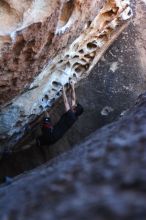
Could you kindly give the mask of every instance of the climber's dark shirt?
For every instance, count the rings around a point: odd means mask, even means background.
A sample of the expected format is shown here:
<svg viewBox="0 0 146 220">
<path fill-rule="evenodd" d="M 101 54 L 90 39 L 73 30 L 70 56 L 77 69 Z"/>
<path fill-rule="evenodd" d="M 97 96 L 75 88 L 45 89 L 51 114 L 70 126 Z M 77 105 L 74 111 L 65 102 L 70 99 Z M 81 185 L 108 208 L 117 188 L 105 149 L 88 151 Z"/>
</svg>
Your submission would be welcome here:
<svg viewBox="0 0 146 220">
<path fill-rule="evenodd" d="M 49 117 L 48 122 L 47 124 L 46 120 L 44 124 L 43 122 L 42 133 L 43 133 L 42 136 L 39 137 L 40 145 L 45 144 L 49 145 L 54 143 L 60 139 L 75 122 L 78 118 L 75 113 L 71 110 L 69 110 L 61 116 L 60 120 L 58 121 L 56 125 L 52 126 L 50 119 Z"/>
</svg>

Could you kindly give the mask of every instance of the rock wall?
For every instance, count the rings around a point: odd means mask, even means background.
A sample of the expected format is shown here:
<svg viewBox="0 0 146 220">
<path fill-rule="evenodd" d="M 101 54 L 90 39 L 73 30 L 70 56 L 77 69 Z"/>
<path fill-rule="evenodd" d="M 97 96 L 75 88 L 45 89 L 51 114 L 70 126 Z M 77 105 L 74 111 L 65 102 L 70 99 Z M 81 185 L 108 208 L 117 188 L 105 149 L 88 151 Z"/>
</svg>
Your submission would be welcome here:
<svg viewBox="0 0 146 220">
<path fill-rule="evenodd" d="M 53 220 L 62 219 L 78 220 L 83 219 L 96 219 L 109 220 L 124 219 L 144 220 L 146 215 L 146 151 L 145 147 L 146 143 L 146 94 L 139 96 L 136 104 L 122 119 L 103 128 L 90 135 L 83 143 L 77 146 L 71 151 L 60 156 L 36 169 L 28 173 L 23 174 L 12 180 L 12 183 L 8 185 L 1 185 L 0 190 L 0 220 L 10 219 L 21 220 L 27 219 L 30 220 L 36 220 L 40 219 L 44 220 L 49 219 Z"/>
<path fill-rule="evenodd" d="M 61 84 L 66 84 L 71 77 L 77 82 L 82 78 L 86 77 L 102 55 L 103 53 L 113 41 L 127 25 L 127 20 L 133 15 L 128 1 L 118 1 L 114 0 L 102 1 L 72 1 L 46 1 L 23 1 L 21 7 L 17 5 L 17 1 L 2 1 L 1 6 L 2 11 L 1 15 L 5 22 L 2 26 L 0 39 L 1 55 L 0 62 L 1 66 L 0 75 L 0 99 L 1 103 L 0 120 L 0 131 L 1 147 L 12 147 L 23 134 L 27 123 L 35 119 L 47 107 L 51 107 L 53 102 L 57 100 L 60 95 Z"/>
</svg>

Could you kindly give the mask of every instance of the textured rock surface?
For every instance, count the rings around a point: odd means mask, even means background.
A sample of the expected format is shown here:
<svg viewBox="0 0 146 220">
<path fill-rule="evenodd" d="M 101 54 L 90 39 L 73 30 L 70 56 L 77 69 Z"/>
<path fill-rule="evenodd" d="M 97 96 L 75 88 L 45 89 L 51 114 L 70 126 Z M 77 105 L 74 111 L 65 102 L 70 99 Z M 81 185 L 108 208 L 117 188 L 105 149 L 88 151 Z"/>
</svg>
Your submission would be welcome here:
<svg viewBox="0 0 146 220">
<path fill-rule="evenodd" d="M 76 143 L 80 143 L 82 139 L 99 128 L 106 124 L 118 119 L 120 115 L 123 115 L 127 109 L 131 107 L 139 95 L 145 91 L 146 85 L 146 76 L 145 72 L 146 66 L 146 62 L 145 58 L 146 54 L 146 30 L 145 26 L 146 14 L 145 15 L 146 5 L 142 2 L 131 1 L 131 4 L 134 15 L 131 23 L 128 27 L 114 43 L 98 63 L 93 69 L 88 77 L 80 81 L 80 86 L 76 89 L 79 102 L 81 102 L 85 109 L 84 113 L 74 126 L 68 131 L 66 135 L 48 150 L 45 147 L 44 151 L 46 155 L 46 160 L 72 148 Z M 52 108 L 51 117 L 54 124 L 64 112 L 64 107 L 61 100 Z M 41 157 L 38 163 L 43 160 L 39 150 L 38 153 L 30 150 L 29 154 L 23 155 L 24 161 L 31 155 L 34 159 L 37 155 Z M 108 115 L 102 115 L 101 113 L 107 106 L 110 111 Z M 19 158 L 19 165 L 21 162 L 21 169 L 24 170 L 22 157 Z M 14 156 L 13 161 L 14 167 L 16 166 Z M 27 141 L 27 146 L 31 145 L 29 141 Z M 31 162 L 29 162 L 31 167 L 32 167 Z M 24 144 L 20 146 L 26 145 Z"/>
<path fill-rule="evenodd" d="M 3 24 L 1 32 L 1 67 L 0 76 L 1 82 L 0 99 L 3 106 L 0 115 L 0 139 L 6 144 L 0 144 L 8 147 L 16 142 L 23 134 L 25 124 L 32 120 L 43 111 L 46 106 L 51 106 L 54 101 L 58 98 L 60 89 L 60 83 L 64 84 L 72 77 L 77 81 L 86 76 L 97 62 L 103 53 L 115 38 L 125 27 L 128 19 L 133 15 L 127 1 L 115 1 L 111 0 L 107 1 L 75 1 L 40 1 L 23 1 L 22 8 L 17 6 L 17 1 L 4 1 L 0 4 L 3 11 L 2 16 L 6 15 L 6 28 Z M 10 15 L 14 18 L 9 25 Z M 36 77 L 33 82 L 34 77 Z"/>
<path fill-rule="evenodd" d="M 114 30 L 118 24 L 117 17 L 119 17 L 123 20 L 127 20 L 132 14 L 127 6 L 125 2 L 121 4 L 111 1 L 104 7 L 103 6 L 105 1 L 84 1 L 80 0 L 60 1 L 51 1 L 46 0 L 40 1 L 41 0 L 33 1 L 23 1 L 22 5 L 19 7 L 17 1 L 1 1 L 1 38 L 1 84 L 1 93 L 0 100 L 2 104 L 10 100 L 22 91 L 27 84 L 31 82 L 35 75 L 40 72 L 48 60 L 48 59 L 52 58 L 61 50 L 69 45 L 73 40 L 79 36 L 80 32 L 85 29 L 88 34 L 83 33 L 82 40 L 77 40 L 76 47 L 81 47 L 80 44 L 91 43 L 97 39 L 91 39 L 99 29 L 100 32 L 105 31 L 105 24 L 114 20 L 112 23 L 107 26 L 112 29 L 106 32 L 111 32 L 113 27 Z M 90 48 L 90 53 L 93 52 L 93 47 L 95 47 L 96 41 L 94 45 L 87 45 L 87 48 L 79 48 L 78 51 L 86 49 L 84 55 L 88 54 Z M 72 59 L 73 53 L 71 56 L 70 52 L 75 53 L 74 56 L 78 54 L 75 48 L 70 48 L 68 56 Z M 87 23 L 94 20 L 94 22 L 88 30 Z M 97 46 L 101 47 L 104 43 L 100 39 Z M 95 19 L 95 18 L 99 13 L 100 10 L 102 15 Z M 117 11 L 121 14 L 122 15 L 117 15 Z M 88 38 L 92 41 L 90 43 Z M 64 64 L 65 66 L 68 59 Z M 77 66 L 76 62 L 73 63 Z M 102 7 L 104 11 L 101 11 Z M 10 17 L 16 17 L 13 19 Z M 9 38 L 10 42 L 7 42 Z M 85 56 L 84 59 L 88 59 Z M 85 65 L 83 61 L 82 65 Z M 90 33 L 92 28 L 92 33 Z M 63 70 L 61 67 L 59 69 Z M 101 37 L 104 33 L 102 33 Z"/>
<path fill-rule="evenodd" d="M 93 2 L 85 1 L 60 1 L 56 0 L 54 1 L 46 0 L 28 1 L 24 0 L 20 7 L 18 2 L 14 0 L 2 1 L 1 6 L 1 22 L 3 23 L 4 29 L 1 25 L 1 59 L 0 63 L 1 67 L 1 89 L 0 98 L 1 104 L 12 99 L 22 91 L 23 91 L 24 87 L 29 85 L 35 75 L 39 73 L 50 58 L 53 58 L 61 50 L 73 41 L 79 34 L 86 22 L 93 19 L 101 5 L 101 1 L 91 1 Z M 75 12 L 74 19 L 66 31 L 59 27 L 61 20 L 67 23 L 70 18 Z M 65 12 L 68 13 L 68 17 L 61 17 Z M 69 14 L 68 10 L 72 6 L 72 10 Z M 11 10 L 13 11 L 13 16 L 15 19 L 11 19 L 12 15 Z M 64 28 L 65 24 L 61 24 Z M 65 2 L 70 2 L 70 6 L 69 4 Z M 68 4 L 67 8 L 64 7 Z"/>
<path fill-rule="evenodd" d="M 136 105 L 120 120 L 105 127 L 91 135 L 80 145 L 75 147 L 73 150 L 28 173 L 15 178 L 10 185 L 1 185 L 0 190 L 0 220 L 11 219 L 28 219 L 32 220 L 43 219 L 78 219 L 105 219 L 110 220 L 123 219 L 144 220 L 146 215 L 146 151 L 145 147 L 146 143 L 146 94 L 143 94 L 138 100 Z"/>
</svg>

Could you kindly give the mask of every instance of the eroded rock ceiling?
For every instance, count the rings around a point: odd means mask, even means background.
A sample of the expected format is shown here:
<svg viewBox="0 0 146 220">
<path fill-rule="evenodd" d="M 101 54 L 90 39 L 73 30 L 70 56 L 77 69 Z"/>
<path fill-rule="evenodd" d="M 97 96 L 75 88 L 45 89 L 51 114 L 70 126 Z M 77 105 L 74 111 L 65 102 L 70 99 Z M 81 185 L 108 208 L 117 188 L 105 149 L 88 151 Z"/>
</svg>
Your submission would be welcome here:
<svg viewBox="0 0 146 220">
<path fill-rule="evenodd" d="M 0 102 L 1 106 L 0 117 L 0 132 L 1 146 L 12 147 L 23 134 L 27 123 L 33 120 L 44 111 L 45 107 L 51 107 L 52 103 L 56 101 L 61 94 L 60 90 L 62 84 L 66 84 L 71 77 L 77 82 L 88 75 L 93 67 L 97 62 L 108 47 L 127 25 L 132 13 L 128 0 L 122 1 L 113 0 L 101 1 L 78 0 L 62 1 L 41 0 L 33 1 L 23 0 L 21 6 L 14 0 L 6 0 L 0 2 L 1 17 L 0 22 Z"/>
</svg>

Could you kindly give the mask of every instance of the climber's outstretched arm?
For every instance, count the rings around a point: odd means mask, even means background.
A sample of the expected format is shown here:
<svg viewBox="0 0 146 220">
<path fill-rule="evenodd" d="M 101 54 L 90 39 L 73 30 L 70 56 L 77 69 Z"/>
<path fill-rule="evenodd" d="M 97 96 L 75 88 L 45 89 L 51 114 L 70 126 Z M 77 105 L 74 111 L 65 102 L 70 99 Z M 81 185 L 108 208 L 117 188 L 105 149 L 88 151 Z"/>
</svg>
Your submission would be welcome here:
<svg viewBox="0 0 146 220">
<path fill-rule="evenodd" d="M 70 107 L 67 97 L 64 85 L 62 89 L 63 89 L 63 99 L 66 113 L 70 108 Z"/>
<path fill-rule="evenodd" d="M 71 89 L 71 105 L 72 107 L 76 106 L 76 96 L 75 91 L 74 82 L 72 81 L 70 81 Z"/>
</svg>

